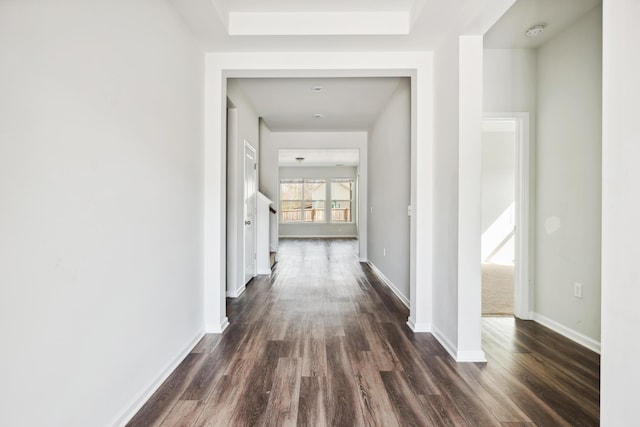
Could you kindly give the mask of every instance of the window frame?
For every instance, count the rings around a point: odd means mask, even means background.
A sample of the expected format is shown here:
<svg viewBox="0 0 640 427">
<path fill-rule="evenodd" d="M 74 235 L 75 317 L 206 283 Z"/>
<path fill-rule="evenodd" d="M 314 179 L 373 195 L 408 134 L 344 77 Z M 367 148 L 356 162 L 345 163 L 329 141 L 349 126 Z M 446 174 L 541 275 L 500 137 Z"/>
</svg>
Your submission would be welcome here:
<svg viewBox="0 0 640 427">
<path fill-rule="evenodd" d="M 329 188 L 330 199 L 329 200 L 330 219 L 328 223 L 333 224 L 354 224 L 354 203 L 355 193 L 356 177 L 334 177 L 329 180 L 330 183 Z M 349 202 L 349 221 L 333 221 L 333 206 L 334 202 Z M 334 197 L 333 190 L 333 183 L 340 183 L 343 182 L 351 182 L 350 193 L 350 199 L 338 199 Z"/>
<path fill-rule="evenodd" d="M 328 224 L 327 217 L 327 188 L 330 180 L 325 177 L 313 178 L 305 177 L 307 178 L 280 178 L 279 187 L 279 206 L 281 211 L 281 215 L 279 215 L 279 224 L 289 225 L 310 224 Z M 313 202 L 323 202 L 324 206 L 323 213 L 324 219 L 321 221 L 305 221 L 305 202 L 309 202 L 313 208 Z M 300 220 L 290 221 L 284 221 L 283 218 L 285 210 L 282 208 L 283 202 L 300 202 Z M 325 185 L 325 192 L 324 199 L 305 199 L 305 185 L 308 183 L 320 183 Z M 301 199 L 282 199 L 282 184 L 286 183 L 298 183 L 302 184 L 301 195 Z"/>
</svg>

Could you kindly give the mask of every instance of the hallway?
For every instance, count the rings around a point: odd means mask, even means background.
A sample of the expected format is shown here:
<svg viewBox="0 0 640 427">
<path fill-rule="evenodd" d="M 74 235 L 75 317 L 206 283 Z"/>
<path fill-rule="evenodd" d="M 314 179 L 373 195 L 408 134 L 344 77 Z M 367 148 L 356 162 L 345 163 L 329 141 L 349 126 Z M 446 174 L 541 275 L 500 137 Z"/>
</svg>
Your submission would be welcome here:
<svg viewBox="0 0 640 427">
<path fill-rule="evenodd" d="M 132 426 L 277 425 L 341 426 L 364 425 L 481 425 L 485 426 L 548 425 L 599 425 L 599 356 L 532 322 L 516 321 L 511 318 L 492 318 L 484 320 L 484 346 L 489 363 L 456 364 L 431 334 L 413 334 L 405 324 L 409 311 L 376 277 L 366 265 L 358 262 L 356 239 L 327 240 L 297 239 L 281 241 L 280 259 L 271 277 L 257 276 L 248 286 L 244 295 L 228 302 L 229 327 L 222 336 L 207 334 L 128 425 Z"/>
</svg>

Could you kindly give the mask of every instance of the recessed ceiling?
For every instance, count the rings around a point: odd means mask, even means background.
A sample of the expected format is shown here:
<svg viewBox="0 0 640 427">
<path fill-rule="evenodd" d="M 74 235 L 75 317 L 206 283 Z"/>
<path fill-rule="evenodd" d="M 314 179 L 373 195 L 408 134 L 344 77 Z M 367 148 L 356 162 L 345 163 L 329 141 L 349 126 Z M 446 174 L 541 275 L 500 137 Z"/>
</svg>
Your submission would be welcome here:
<svg viewBox="0 0 640 427">
<path fill-rule="evenodd" d="M 359 165 L 359 149 L 280 149 L 278 156 L 278 162 L 279 166 L 290 167 L 333 167 L 340 166 L 351 167 Z M 304 160 L 298 162 L 297 158 L 303 158 Z"/>
<path fill-rule="evenodd" d="M 496 49 L 536 48 L 557 35 L 585 14 L 601 3 L 601 0 L 518 0 L 496 23 L 484 36 L 484 48 Z M 544 31 L 536 37 L 527 37 L 525 33 L 527 29 L 536 24 L 541 24 L 545 26 Z"/>
<path fill-rule="evenodd" d="M 447 34 L 483 34 L 516 0 L 277 0 L 170 0 L 202 43 L 205 51 L 386 51 L 433 50 Z"/>
<path fill-rule="evenodd" d="M 262 118 L 271 131 L 366 131 L 371 127 L 393 93 L 400 84 L 409 84 L 408 78 L 381 77 L 381 78 L 273 78 L 240 78 L 228 80 L 229 88 L 241 91 L 254 108 L 258 116 Z M 313 90 L 318 86 L 324 87 L 322 91 Z"/>
</svg>

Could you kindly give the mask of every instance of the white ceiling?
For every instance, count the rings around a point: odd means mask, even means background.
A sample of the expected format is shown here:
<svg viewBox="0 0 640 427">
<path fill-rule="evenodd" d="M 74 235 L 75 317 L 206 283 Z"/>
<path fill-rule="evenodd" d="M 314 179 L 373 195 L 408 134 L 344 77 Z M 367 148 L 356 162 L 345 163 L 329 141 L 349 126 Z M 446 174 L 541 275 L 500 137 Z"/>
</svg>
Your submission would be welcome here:
<svg viewBox="0 0 640 427">
<path fill-rule="evenodd" d="M 331 167 L 340 166 L 357 166 L 359 163 L 359 149 L 281 149 L 279 152 L 278 162 L 279 166 L 294 167 L 329 166 Z M 303 157 L 304 161 L 300 162 L 295 157 Z"/>
<path fill-rule="evenodd" d="M 505 14 L 484 36 L 484 48 L 536 48 L 557 35 L 583 15 L 602 2 L 600 0 L 518 0 Z M 526 30 L 536 24 L 545 24 L 545 30 L 541 35 L 532 38 L 525 35 Z"/>
<path fill-rule="evenodd" d="M 385 78 L 256 78 L 228 79 L 229 86 L 240 90 L 252 105 L 258 115 L 272 131 L 365 131 L 369 129 L 393 93 L 401 82 L 408 85 L 408 78 Z M 321 86 L 325 89 L 320 92 L 313 92 L 313 86 Z M 324 118 L 315 118 L 314 114 L 322 114 Z"/>
<path fill-rule="evenodd" d="M 202 43 L 205 51 L 388 51 L 433 50 L 446 34 L 483 34 L 504 12 L 515 0 L 284 0 L 170 0 Z M 250 35 L 229 35 L 233 33 Z"/>
</svg>

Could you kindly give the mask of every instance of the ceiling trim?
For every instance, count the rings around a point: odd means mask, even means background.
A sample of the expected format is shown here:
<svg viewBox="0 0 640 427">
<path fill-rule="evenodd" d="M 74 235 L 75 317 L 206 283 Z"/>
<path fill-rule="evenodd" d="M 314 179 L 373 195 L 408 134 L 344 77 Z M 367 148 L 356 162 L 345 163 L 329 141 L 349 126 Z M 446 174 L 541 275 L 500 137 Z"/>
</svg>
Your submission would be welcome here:
<svg viewBox="0 0 640 427">
<path fill-rule="evenodd" d="M 252 36 L 267 35 L 271 36 L 318 35 L 407 35 L 410 31 L 411 16 L 409 11 L 387 11 L 383 12 L 228 12 L 228 34 L 234 36 Z"/>
</svg>

